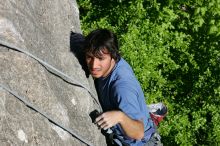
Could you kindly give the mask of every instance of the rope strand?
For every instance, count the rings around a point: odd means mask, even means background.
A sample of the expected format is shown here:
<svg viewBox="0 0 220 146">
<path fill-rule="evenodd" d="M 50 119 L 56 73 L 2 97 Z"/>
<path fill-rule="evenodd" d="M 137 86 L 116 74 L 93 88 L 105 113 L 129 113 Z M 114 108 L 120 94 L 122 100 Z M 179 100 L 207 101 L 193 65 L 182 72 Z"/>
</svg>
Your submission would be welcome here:
<svg viewBox="0 0 220 146">
<path fill-rule="evenodd" d="M 42 65 L 50 72 L 56 75 L 65 81 L 75 86 L 78 86 L 83 88 L 88 91 L 91 96 L 95 102 L 98 106 L 100 111 L 100 113 L 102 109 L 98 101 L 97 100 L 96 96 L 91 92 L 89 88 L 84 85 L 83 85 L 78 81 L 75 79 L 73 80 L 72 78 L 61 71 L 57 69 L 51 65 L 35 56 L 32 54 L 26 51 L 25 50 L 15 46 L 14 45 L 4 41 L 0 40 L 0 45 L 7 47 L 9 49 L 10 49 L 21 52 L 27 55 L 36 60 Z"/>
<path fill-rule="evenodd" d="M 100 111 L 100 113 L 102 109 L 99 103 L 96 98 L 96 97 L 87 87 L 83 85 L 78 81 L 73 79 L 61 71 L 52 66 L 46 62 L 40 59 L 32 54 L 28 52 L 23 49 L 17 47 L 7 42 L 0 40 L 0 45 L 13 50 L 18 51 L 27 55 L 36 60 L 47 69 L 50 73 L 54 74 L 68 83 L 72 85 L 81 87 L 88 91 L 89 93 L 92 97 L 95 102 L 98 106 Z M 25 97 L 20 96 L 15 92 L 11 90 L 7 87 L 0 83 L 0 87 L 8 92 L 13 95 L 22 102 L 28 107 L 42 115 L 44 117 L 48 119 L 48 120 L 56 125 L 66 131 L 79 140 L 85 144 L 89 146 L 93 146 L 91 143 L 85 140 L 74 131 L 68 128 L 67 128 L 60 123 L 56 122 L 54 119 L 38 108 L 33 105 L 28 101 L 27 101 Z"/>
<path fill-rule="evenodd" d="M 94 146 L 91 143 L 85 140 L 74 131 L 68 128 L 67 128 L 60 123 L 57 122 L 51 117 L 44 112 L 42 111 L 37 107 L 32 104 L 28 101 L 27 102 L 27 98 L 20 96 L 15 92 L 11 90 L 7 87 L 1 84 L 0 83 L 0 87 L 7 91 L 11 94 L 13 95 L 22 102 L 28 107 L 42 115 L 42 116 L 46 118 L 52 123 L 56 125 L 66 131 L 79 140 L 89 146 Z"/>
</svg>

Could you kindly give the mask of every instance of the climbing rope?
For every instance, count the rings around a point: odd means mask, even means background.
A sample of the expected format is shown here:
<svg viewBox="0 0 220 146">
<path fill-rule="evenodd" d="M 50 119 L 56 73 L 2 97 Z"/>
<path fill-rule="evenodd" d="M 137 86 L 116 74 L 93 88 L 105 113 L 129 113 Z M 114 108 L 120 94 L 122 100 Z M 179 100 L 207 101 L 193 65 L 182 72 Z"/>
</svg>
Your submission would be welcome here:
<svg viewBox="0 0 220 146">
<path fill-rule="evenodd" d="M 70 77 L 61 71 L 52 66 L 46 62 L 40 59 L 32 54 L 28 52 L 23 49 L 17 47 L 7 42 L 0 40 L 0 45 L 6 47 L 6 48 L 21 52 L 27 55 L 36 60 L 47 69 L 50 73 L 54 74 L 68 83 L 72 85 L 81 87 L 88 91 L 91 96 L 95 102 L 98 106 L 100 111 L 100 113 L 102 109 L 99 103 L 95 97 L 95 96 L 87 87 L 83 85 L 78 81 L 76 79 L 74 80 Z M 11 94 L 13 95 L 21 101 L 28 107 L 32 109 L 40 114 L 59 127 L 66 131 L 79 140 L 89 146 L 93 146 L 91 143 L 85 140 L 74 131 L 68 128 L 67 128 L 60 123 L 55 121 L 52 117 L 49 116 L 44 112 L 39 109 L 33 105 L 28 101 L 27 101 L 25 97 L 20 96 L 15 92 L 14 92 L 7 87 L 0 83 L 0 87 L 7 91 Z"/>
<path fill-rule="evenodd" d="M 96 96 L 91 92 L 89 88 L 88 88 L 84 85 L 83 85 L 78 81 L 76 79 L 72 79 L 72 78 L 61 71 L 57 69 L 51 65 L 37 57 L 32 54 L 28 52 L 23 49 L 17 47 L 12 44 L 8 43 L 4 41 L 0 40 L 0 45 L 8 48 L 13 50 L 21 52 L 27 55 L 36 60 L 42 65 L 50 72 L 53 74 L 57 75 L 59 77 L 65 81 L 73 85 L 81 87 L 88 91 L 91 96 L 95 102 L 98 106 L 101 113 L 101 109 L 102 109 L 98 101 L 97 100 Z"/>
<path fill-rule="evenodd" d="M 53 123 L 59 127 L 66 131 L 79 140 L 89 146 L 94 146 L 91 143 L 85 140 L 79 135 L 74 131 L 68 128 L 67 128 L 60 123 L 55 121 L 55 120 L 44 112 L 42 111 L 37 107 L 30 103 L 27 99 L 27 98 L 20 96 L 15 92 L 11 90 L 7 87 L 3 86 L 5 85 L 0 84 L 0 87 L 7 91 L 11 94 L 13 95 L 22 102 L 28 107 L 42 115 L 42 116 L 46 118 L 52 123 Z"/>
</svg>

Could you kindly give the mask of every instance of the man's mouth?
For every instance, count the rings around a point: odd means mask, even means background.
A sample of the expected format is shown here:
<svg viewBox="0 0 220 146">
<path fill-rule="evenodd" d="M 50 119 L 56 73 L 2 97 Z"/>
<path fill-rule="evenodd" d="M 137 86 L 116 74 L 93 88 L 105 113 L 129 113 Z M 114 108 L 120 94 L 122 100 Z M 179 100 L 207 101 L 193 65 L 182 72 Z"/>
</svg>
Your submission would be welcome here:
<svg viewBox="0 0 220 146">
<path fill-rule="evenodd" d="M 90 69 L 91 74 L 97 74 L 100 70 L 101 69 Z"/>
</svg>

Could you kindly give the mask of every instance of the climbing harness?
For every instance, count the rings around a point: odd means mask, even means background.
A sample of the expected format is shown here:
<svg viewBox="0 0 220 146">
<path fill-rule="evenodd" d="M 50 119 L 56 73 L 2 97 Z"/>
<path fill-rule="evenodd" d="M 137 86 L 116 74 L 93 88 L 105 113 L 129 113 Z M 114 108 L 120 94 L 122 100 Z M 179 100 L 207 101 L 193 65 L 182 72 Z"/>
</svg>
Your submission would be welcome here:
<svg viewBox="0 0 220 146">
<path fill-rule="evenodd" d="M 95 96 L 87 87 L 83 85 L 78 81 L 73 79 L 64 73 L 52 66 L 46 62 L 42 60 L 30 53 L 7 42 L 0 40 L 0 45 L 8 48 L 9 49 L 10 49 L 21 52 L 27 55 L 36 60 L 43 66 L 47 69 L 46 70 L 53 74 L 54 74 L 68 83 L 72 85 L 77 86 L 83 88 L 87 91 L 88 91 L 91 96 L 95 102 L 98 106 L 100 111 L 100 113 L 102 109 L 99 103 L 95 97 Z M 25 97 L 20 96 L 15 92 L 14 92 L 7 87 L 0 83 L 0 87 L 8 92 L 13 95 L 21 101 L 28 107 L 42 115 L 44 117 L 48 119 L 48 120 L 56 125 L 66 131 L 79 140 L 89 146 L 93 146 L 91 143 L 85 140 L 74 131 L 68 128 L 67 128 L 60 123 L 55 121 L 52 117 L 48 116 L 45 112 L 42 111 L 38 108 L 33 105 L 28 101 L 27 101 Z"/>
</svg>

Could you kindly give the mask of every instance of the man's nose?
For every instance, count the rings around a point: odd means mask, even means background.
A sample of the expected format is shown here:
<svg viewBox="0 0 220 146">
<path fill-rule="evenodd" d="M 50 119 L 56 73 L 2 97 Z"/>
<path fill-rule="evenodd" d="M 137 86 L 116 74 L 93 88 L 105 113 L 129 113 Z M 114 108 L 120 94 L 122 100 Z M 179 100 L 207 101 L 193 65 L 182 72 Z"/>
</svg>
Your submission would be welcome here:
<svg viewBox="0 0 220 146">
<path fill-rule="evenodd" d="M 99 60 L 97 58 L 93 58 L 95 59 L 92 59 L 91 64 L 92 69 L 93 68 L 97 68 L 99 63 Z"/>
</svg>

